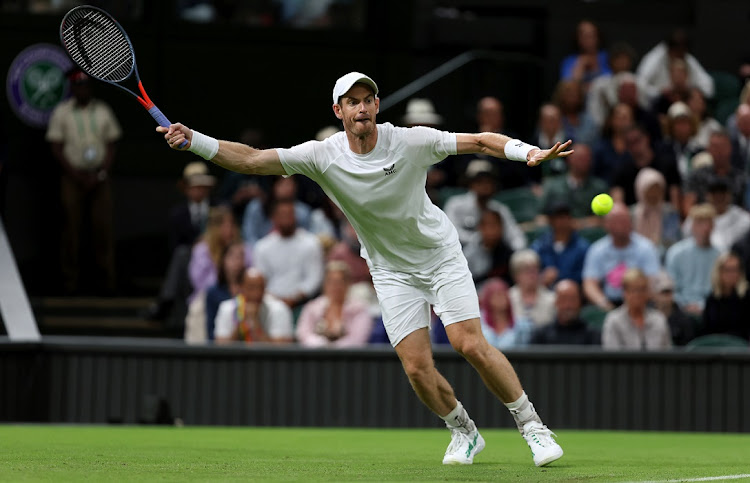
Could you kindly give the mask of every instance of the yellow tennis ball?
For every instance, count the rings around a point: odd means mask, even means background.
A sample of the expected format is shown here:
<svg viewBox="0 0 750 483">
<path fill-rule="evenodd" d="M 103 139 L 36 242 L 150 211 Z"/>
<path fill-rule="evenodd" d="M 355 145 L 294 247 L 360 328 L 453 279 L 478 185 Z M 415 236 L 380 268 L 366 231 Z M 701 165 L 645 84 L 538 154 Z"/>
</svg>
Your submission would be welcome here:
<svg viewBox="0 0 750 483">
<path fill-rule="evenodd" d="M 611 196 L 607 194 L 603 193 L 594 197 L 591 203 L 591 208 L 593 212 L 597 215 L 601 216 L 605 215 L 610 212 L 613 206 L 613 200 Z"/>
</svg>

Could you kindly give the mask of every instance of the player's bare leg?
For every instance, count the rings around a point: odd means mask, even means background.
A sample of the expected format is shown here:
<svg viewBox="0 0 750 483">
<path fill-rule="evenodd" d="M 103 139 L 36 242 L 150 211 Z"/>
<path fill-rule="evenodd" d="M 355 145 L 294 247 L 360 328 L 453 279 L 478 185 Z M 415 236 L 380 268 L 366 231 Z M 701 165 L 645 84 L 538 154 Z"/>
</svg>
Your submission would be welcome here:
<svg viewBox="0 0 750 483">
<path fill-rule="evenodd" d="M 446 326 L 446 332 L 452 345 L 477 371 L 487 387 L 504 403 L 513 416 L 519 430 L 531 449 L 535 464 L 541 467 L 560 458 L 564 453 L 552 437 L 553 433 L 544 425 L 522 388 L 521 384 L 513 367 L 504 355 L 488 343 L 482 333 L 479 319 L 475 318 Z"/>
<path fill-rule="evenodd" d="M 447 449 L 443 460 L 443 464 L 471 464 L 475 455 L 482 451 L 485 444 L 474 423 L 469 417 L 467 412 L 456 398 L 452 388 L 445 378 L 438 372 L 434 364 L 428 330 L 424 328 L 412 332 L 397 344 L 395 348 L 411 384 L 418 396 L 424 404 L 445 421 L 452 434 L 451 442 Z"/>
</svg>

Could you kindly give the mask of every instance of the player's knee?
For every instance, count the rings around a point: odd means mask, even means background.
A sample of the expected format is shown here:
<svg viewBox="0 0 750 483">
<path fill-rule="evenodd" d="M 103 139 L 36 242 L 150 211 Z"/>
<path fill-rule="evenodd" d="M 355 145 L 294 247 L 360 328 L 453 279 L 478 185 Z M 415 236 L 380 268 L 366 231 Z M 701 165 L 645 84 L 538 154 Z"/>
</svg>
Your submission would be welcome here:
<svg viewBox="0 0 750 483">
<path fill-rule="evenodd" d="M 422 358 L 402 362 L 403 364 L 404 370 L 409 380 L 413 383 L 419 384 L 431 378 L 435 369 L 432 359 Z"/>
<path fill-rule="evenodd" d="M 462 337 L 452 343 L 454 349 L 466 359 L 472 362 L 479 362 L 486 356 L 488 345 L 483 337 Z"/>
</svg>

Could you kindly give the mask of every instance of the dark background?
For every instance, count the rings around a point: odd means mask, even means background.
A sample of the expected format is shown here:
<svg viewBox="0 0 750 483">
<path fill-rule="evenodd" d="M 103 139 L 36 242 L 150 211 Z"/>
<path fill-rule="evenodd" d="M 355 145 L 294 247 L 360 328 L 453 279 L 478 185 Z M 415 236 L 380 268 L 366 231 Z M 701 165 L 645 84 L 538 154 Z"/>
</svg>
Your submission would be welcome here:
<svg viewBox="0 0 750 483">
<path fill-rule="evenodd" d="M 494 94 L 505 102 L 507 127 L 524 136 L 531 133 L 539 103 L 547 100 L 558 77 L 560 59 L 572 52 L 575 23 L 585 17 L 593 20 L 601 27 L 605 47 L 621 40 L 631 44 L 640 57 L 676 27 L 685 27 L 691 36 L 692 51 L 707 70 L 735 73 L 740 58 L 750 52 L 747 34 L 750 23 L 750 3 L 746 0 L 706 0 L 498 1 L 376 0 L 356 2 L 360 23 L 324 29 L 297 29 L 286 26 L 251 26 L 230 22 L 195 24 L 177 19 L 177 0 L 153 2 L 114 2 L 124 14 L 118 18 L 133 39 L 141 77 L 152 99 L 173 122 L 180 121 L 215 137 L 236 139 L 245 127 L 262 128 L 268 147 L 287 147 L 311 139 L 321 127 L 335 123 L 330 96 L 334 79 L 351 70 L 364 71 L 378 82 L 382 99 L 462 52 L 483 48 L 507 60 L 476 60 L 415 95 L 432 99 L 448 131 L 474 131 L 473 106 L 481 95 Z M 154 121 L 133 99 L 114 87 L 97 83 L 95 94 L 112 105 L 124 131 L 113 172 L 119 289 L 122 294 L 148 294 L 166 267 L 168 254 L 165 228 L 169 206 L 180 198 L 175 182 L 193 155 L 169 151 L 154 130 Z M 6 99 L 0 114 L 0 155 L 5 157 L 0 188 L 2 214 L 27 290 L 33 295 L 56 294 L 59 274 L 60 209 L 58 199 L 59 170 L 44 139 L 44 130 L 26 127 L 12 114 Z M 0 2 L 0 63 L 4 72 L 21 49 L 38 42 L 59 43 L 57 34 L 62 12 L 34 15 L 9 7 L 23 2 Z M 398 123 L 406 105 L 404 101 L 382 112 L 377 120 Z M 220 177 L 223 171 L 212 165 L 213 172 Z"/>
</svg>

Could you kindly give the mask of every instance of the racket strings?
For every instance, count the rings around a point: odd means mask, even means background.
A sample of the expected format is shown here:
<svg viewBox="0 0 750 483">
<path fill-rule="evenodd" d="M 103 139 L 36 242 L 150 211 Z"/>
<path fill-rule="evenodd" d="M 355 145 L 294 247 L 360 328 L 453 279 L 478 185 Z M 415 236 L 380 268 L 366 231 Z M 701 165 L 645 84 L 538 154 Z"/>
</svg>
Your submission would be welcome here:
<svg viewBox="0 0 750 483">
<path fill-rule="evenodd" d="M 113 20 L 97 11 L 78 10 L 70 16 L 63 29 L 62 35 L 65 45 L 74 61 L 88 73 L 96 78 L 112 81 L 121 81 L 128 77 L 132 71 L 134 60 L 131 47 L 125 35 Z"/>
</svg>

